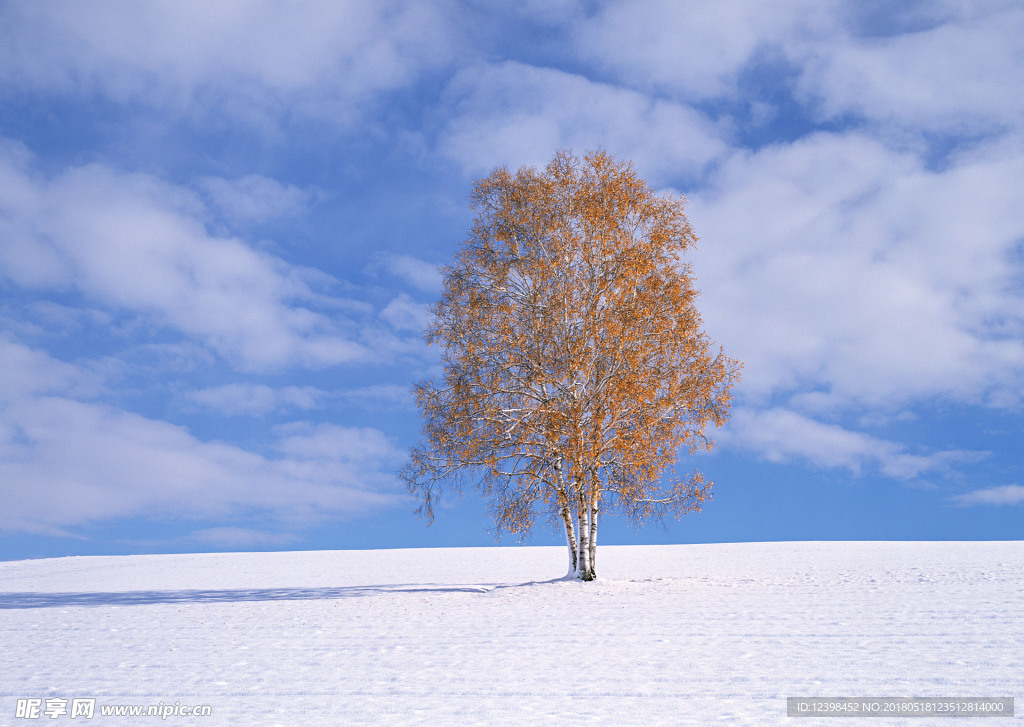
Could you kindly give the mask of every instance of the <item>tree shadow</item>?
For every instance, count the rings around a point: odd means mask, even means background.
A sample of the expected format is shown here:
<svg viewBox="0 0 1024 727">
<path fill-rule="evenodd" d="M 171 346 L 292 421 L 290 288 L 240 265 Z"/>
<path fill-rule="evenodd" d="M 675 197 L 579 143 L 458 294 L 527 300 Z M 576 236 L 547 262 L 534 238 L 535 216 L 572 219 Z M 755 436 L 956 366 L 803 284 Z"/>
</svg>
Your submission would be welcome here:
<svg viewBox="0 0 1024 727">
<path fill-rule="evenodd" d="M 548 581 L 534 581 L 516 584 L 489 584 L 467 585 L 433 584 L 399 584 L 304 588 L 212 589 L 64 592 L 0 592 L 0 610 L 88 606 L 126 606 L 181 603 L 190 604 L 227 603 L 273 601 L 342 599 L 401 593 L 475 593 L 484 594 L 499 589 L 540 585 L 559 582 L 565 579 L 555 579 Z"/>
</svg>

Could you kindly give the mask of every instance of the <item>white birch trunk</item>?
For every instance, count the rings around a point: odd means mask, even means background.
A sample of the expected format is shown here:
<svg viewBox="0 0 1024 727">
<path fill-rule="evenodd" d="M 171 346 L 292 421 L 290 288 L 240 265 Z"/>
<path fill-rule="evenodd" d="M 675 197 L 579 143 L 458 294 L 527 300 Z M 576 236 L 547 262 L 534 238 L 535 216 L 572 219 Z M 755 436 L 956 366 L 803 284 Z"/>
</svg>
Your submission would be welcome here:
<svg viewBox="0 0 1024 727">
<path fill-rule="evenodd" d="M 569 566 L 567 574 L 570 577 L 575 577 L 577 572 L 577 545 L 570 509 L 566 504 L 562 509 L 562 515 L 567 544 L 569 555 Z"/>
<path fill-rule="evenodd" d="M 570 505 L 569 493 L 567 491 L 566 480 L 561 458 L 557 458 L 554 464 L 554 468 L 558 475 L 558 481 L 557 485 L 562 502 L 561 512 L 569 554 L 569 565 L 567 577 L 577 577 L 578 564 L 576 535 L 573 522 L 573 517 Z"/>
<path fill-rule="evenodd" d="M 597 578 L 596 565 L 597 532 L 598 518 L 598 511 L 599 507 L 596 495 L 592 500 L 590 510 L 589 545 L 589 566 L 592 580 Z"/>
<path fill-rule="evenodd" d="M 577 559 L 577 578 L 586 581 L 593 580 L 593 574 L 590 559 L 590 529 L 589 525 L 588 514 L 585 508 L 581 507 L 578 514 L 579 526 L 578 554 Z"/>
</svg>

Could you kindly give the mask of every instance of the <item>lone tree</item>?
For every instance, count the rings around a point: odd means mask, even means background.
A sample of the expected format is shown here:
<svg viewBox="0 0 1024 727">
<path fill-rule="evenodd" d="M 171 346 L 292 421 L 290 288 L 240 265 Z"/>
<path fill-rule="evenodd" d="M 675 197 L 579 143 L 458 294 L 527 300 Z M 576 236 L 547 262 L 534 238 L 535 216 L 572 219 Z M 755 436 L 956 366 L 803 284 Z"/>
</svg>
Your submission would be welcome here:
<svg viewBox="0 0 1024 727">
<path fill-rule="evenodd" d="M 655 195 L 629 163 L 618 162 L 602 150 L 585 154 L 581 159 L 563 150 L 542 170 L 500 168 L 475 184 L 472 201 L 477 216 L 465 245 L 444 273 L 443 292 L 424 338 L 442 346 L 443 375 L 440 381 L 420 381 L 414 389 L 423 419 L 423 435 L 400 476 L 420 501 L 419 513 L 433 520 L 434 506 L 447 483 L 460 491 L 469 480 L 489 498 L 498 532 L 527 533 L 540 513 L 563 525 L 569 553 L 569 574 L 583 580 L 595 579 L 598 513 L 618 510 L 640 523 L 666 514 L 699 510 L 713 484 L 698 472 L 677 478 L 672 471 L 679 449 L 710 450 L 706 426 L 725 423 L 741 364 L 713 350 L 701 326 L 692 271 L 680 256 L 696 242 L 680 198 Z"/>
</svg>

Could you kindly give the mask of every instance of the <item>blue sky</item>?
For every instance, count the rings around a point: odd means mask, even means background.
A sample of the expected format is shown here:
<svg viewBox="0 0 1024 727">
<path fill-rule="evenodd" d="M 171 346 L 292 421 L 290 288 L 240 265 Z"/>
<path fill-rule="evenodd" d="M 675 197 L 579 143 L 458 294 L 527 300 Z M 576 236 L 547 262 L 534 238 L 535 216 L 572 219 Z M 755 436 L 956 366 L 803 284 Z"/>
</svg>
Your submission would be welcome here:
<svg viewBox="0 0 1024 727">
<path fill-rule="evenodd" d="M 715 480 L 714 499 L 702 513 L 639 530 L 619 521 L 602 528 L 602 543 L 635 543 L 826 539 L 1024 539 L 1021 442 L 1024 427 L 1024 8 L 1017 1 L 831 2 L 823 0 L 688 2 L 177 2 L 5 2 L 0 12 L 0 559 L 98 553 L 477 545 L 494 543 L 485 504 L 475 492 L 448 502 L 428 529 L 393 476 L 420 429 L 408 390 L 415 380 L 437 373 L 437 353 L 418 337 L 445 265 L 469 230 L 471 181 L 498 166 L 543 165 L 558 148 L 602 148 L 627 160 L 657 189 L 684 195 L 700 244 L 692 258 L 708 335 L 746 365 L 730 424 L 717 434 L 718 448 L 689 462 Z M 527 542 L 560 543 L 561 534 L 541 528 Z"/>
</svg>

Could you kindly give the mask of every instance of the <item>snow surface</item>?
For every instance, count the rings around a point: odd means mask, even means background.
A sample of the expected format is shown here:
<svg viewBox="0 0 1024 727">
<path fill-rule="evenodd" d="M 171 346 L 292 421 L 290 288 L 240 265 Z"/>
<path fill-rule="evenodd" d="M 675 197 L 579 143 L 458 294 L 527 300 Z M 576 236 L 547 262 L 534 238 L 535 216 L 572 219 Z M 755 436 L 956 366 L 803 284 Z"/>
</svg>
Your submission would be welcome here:
<svg viewBox="0 0 1024 727">
<path fill-rule="evenodd" d="M 1018 714 L 1024 713 L 1024 542 L 796 542 L 598 548 L 599 581 L 587 584 L 556 579 L 565 570 L 565 548 L 533 547 L 78 557 L 0 563 L 0 724 L 154 724 L 157 717 L 100 719 L 100 704 L 210 704 L 214 714 L 204 718 L 171 717 L 160 723 L 210 725 L 475 724 L 506 725 L 848 724 L 847 720 L 786 718 L 786 696 L 857 696 L 1016 697 Z M 97 698 L 95 719 L 15 719 L 16 700 L 28 697 Z M 1012 719 L 871 719 L 867 724 L 1010 724 Z"/>
</svg>

